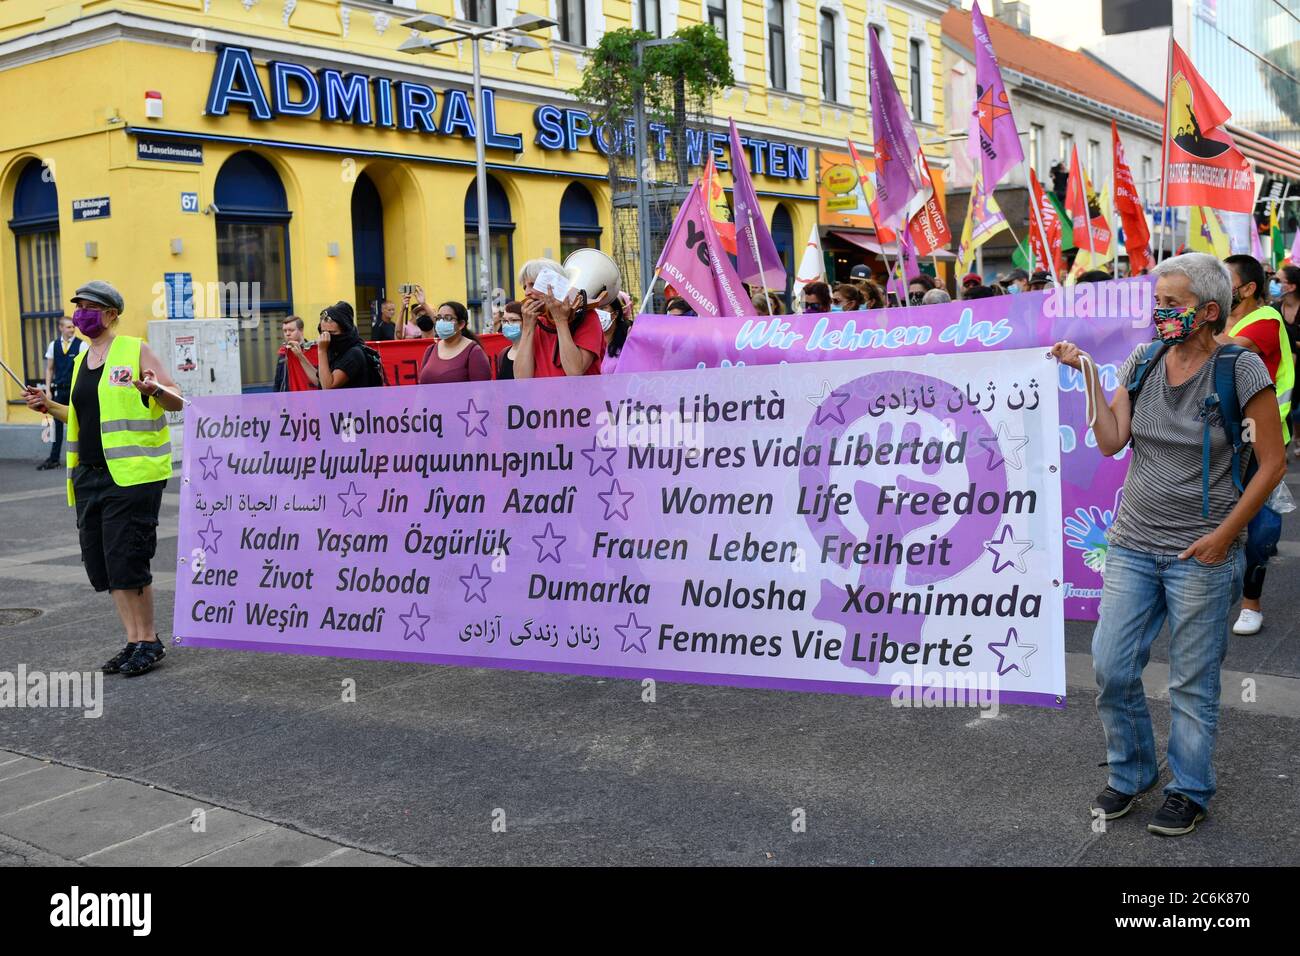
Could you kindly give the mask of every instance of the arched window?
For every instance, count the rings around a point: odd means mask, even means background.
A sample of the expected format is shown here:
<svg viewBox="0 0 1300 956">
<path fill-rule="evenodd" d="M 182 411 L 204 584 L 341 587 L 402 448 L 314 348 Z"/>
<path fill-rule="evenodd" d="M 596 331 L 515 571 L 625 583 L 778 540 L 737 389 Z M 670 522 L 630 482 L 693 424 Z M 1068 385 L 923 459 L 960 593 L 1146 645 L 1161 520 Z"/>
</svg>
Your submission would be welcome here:
<svg viewBox="0 0 1300 956">
<path fill-rule="evenodd" d="M 44 347 L 57 336 L 58 319 L 64 314 L 59 248 L 58 194 L 52 173 L 41 161 L 33 159 L 26 164 L 19 176 L 13 199 L 13 216 L 8 223 L 16 239 L 20 323 L 24 380 L 32 385 L 44 381 Z"/>
<path fill-rule="evenodd" d="M 356 318 L 359 330 L 364 337 L 371 338 L 374 316 L 382 300 L 387 296 L 385 266 L 383 204 L 381 196 L 372 179 L 364 171 L 358 177 L 353 187 L 351 203 Z"/>
<path fill-rule="evenodd" d="M 568 187 L 563 195 L 560 206 L 560 233 L 561 261 L 578 248 L 599 248 L 602 229 L 596 204 L 589 190 L 581 184 L 575 182 Z"/>
<path fill-rule="evenodd" d="M 291 216 L 281 178 L 267 160 L 252 151 L 242 151 L 228 158 L 217 175 L 214 191 L 216 214 L 218 277 L 220 281 L 220 315 L 240 319 L 241 370 L 244 388 L 248 391 L 266 390 L 273 382 L 279 342 L 280 320 L 292 313 L 288 226 Z"/>
<path fill-rule="evenodd" d="M 773 214 L 770 228 L 774 244 L 784 266 L 787 278 L 785 288 L 779 292 L 783 297 L 787 310 L 790 312 L 792 283 L 796 270 L 794 236 L 792 220 L 788 210 L 784 204 L 778 204 Z"/>
<path fill-rule="evenodd" d="M 492 289 L 501 288 L 508 299 L 513 299 L 514 275 L 512 236 L 515 226 L 512 220 L 509 200 L 504 189 L 496 179 L 489 175 L 487 183 L 489 240 L 491 249 L 489 261 L 489 280 Z M 464 207 L 467 293 L 466 303 L 472 311 L 481 306 L 478 284 L 479 256 L 477 183 L 472 180 L 467 191 Z"/>
</svg>

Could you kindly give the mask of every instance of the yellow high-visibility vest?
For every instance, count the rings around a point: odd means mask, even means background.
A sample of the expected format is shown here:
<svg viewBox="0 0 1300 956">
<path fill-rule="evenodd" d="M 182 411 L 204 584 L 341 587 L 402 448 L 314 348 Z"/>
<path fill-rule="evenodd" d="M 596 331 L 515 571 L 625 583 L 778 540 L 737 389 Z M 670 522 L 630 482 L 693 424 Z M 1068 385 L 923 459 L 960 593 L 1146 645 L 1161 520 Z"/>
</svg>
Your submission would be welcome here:
<svg viewBox="0 0 1300 956">
<path fill-rule="evenodd" d="M 1280 359 L 1275 383 L 1277 398 L 1282 424 L 1284 447 L 1290 443 L 1291 438 L 1288 423 L 1291 407 L 1295 373 L 1294 363 L 1283 318 L 1278 311 L 1270 306 L 1262 306 L 1244 317 L 1235 324 L 1228 333 L 1232 338 L 1238 336 L 1243 329 L 1258 321 L 1276 320 L 1278 328 Z"/>
<path fill-rule="evenodd" d="M 164 409 L 154 400 L 146 405 L 131 380 L 140 378 L 141 338 L 118 334 L 113 340 L 105 357 L 104 368 L 97 390 L 100 409 L 100 432 L 105 462 L 115 483 L 120 486 L 130 486 L 169 479 L 173 473 L 170 436 Z M 70 506 L 75 504 L 72 473 L 79 461 L 78 444 L 79 430 L 75 410 L 69 396 L 67 428 L 67 499 Z M 75 359 L 69 395 L 75 392 L 77 378 L 89 350 L 83 349 Z"/>
</svg>

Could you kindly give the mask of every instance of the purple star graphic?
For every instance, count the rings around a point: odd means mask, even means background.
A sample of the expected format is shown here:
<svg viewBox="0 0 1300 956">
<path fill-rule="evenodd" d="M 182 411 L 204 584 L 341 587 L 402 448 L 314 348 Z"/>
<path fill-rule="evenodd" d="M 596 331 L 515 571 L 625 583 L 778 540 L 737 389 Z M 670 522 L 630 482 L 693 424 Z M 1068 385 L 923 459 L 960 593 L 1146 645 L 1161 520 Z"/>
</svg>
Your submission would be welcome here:
<svg viewBox="0 0 1300 956">
<path fill-rule="evenodd" d="M 424 627 L 432 616 L 422 614 L 417 604 L 413 603 L 410 612 L 398 617 L 404 625 L 405 632 L 402 640 L 408 640 L 413 636 L 422 642 L 425 642 Z"/>
<path fill-rule="evenodd" d="M 988 470 L 992 470 L 1005 461 L 1007 465 L 1018 470 L 1023 468 L 1021 452 L 1029 441 L 1028 437 L 1012 435 L 1005 422 L 999 422 L 996 431 L 996 435 L 982 437 L 977 440 L 989 454 Z M 1004 454 L 1003 450 L 1004 446 L 1008 449 Z"/>
<path fill-rule="evenodd" d="M 543 534 L 532 536 L 532 540 L 539 546 L 538 562 L 542 563 L 548 558 L 553 559 L 557 564 L 562 562 L 559 551 L 561 545 L 566 541 L 566 537 L 555 533 L 552 524 L 548 522 Z"/>
<path fill-rule="evenodd" d="M 845 424 L 843 408 L 851 396 L 848 392 L 832 391 L 828 381 L 823 381 L 821 395 L 807 396 L 808 402 L 816 407 L 815 425 L 821 425 L 828 421 L 833 421 L 841 425 Z"/>
<path fill-rule="evenodd" d="M 1037 646 L 1020 642 L 1016 629 L 1010 628 L 1006 638 L 1002 643 L 988 643 L 988 648 L 999 657 L 998 676 L 1003 676 L 1013 669 L 1018 670 L 1025 677 L 1031 677 L 1031 672 L 1026 660 L 1036 652 Z"/>
<path fill-rule="evenodd" d="M 485 423 L 489 416 L 489 411 L 477 407 L 472 397 L 467 407 L 464 411 L 456 413 L 466 426 L 465 438 L 476 434 L 480 434 L 487 438 Z M 472 425 L 470 419 L 475 419 Z"/>
<path fill-rule="evenodd" d="M 640 625 L 634 613 L 630 613 L 628 620 L 624 625 L 615 625 L 615 630 L 622 639 L 622 653 L 634 649 L 643 654 L 647 653 L 644 642 L 645 637 L 653 630 L 648 626 Z"/>
<path fill-rule="evenodd" d="M 467 603 L 473 600 L 477 600 L 486 604 L 486 598 L 485 591 L 492 578 L 481 573 L 476 564 L 473 564 L 469 575 L 460 576 L 459 580 L 466 588 L 465 600 Z"/>
<path fill-rule="evenodd" d="M 589 478 L 603 472 L 612 477 L 614 476 L 612 462 L 617 453 L 617 448 L 604 448 L 599 445 L 597 437 L 593 436 L 593 442 L 590 449 L 581 449 L 581 454 L 589 461 Z M 604 458 L 603 462 L 597 463 L 598 456 Z"/>
<path fill-rule="evenodd" d="M 217 543 L 224 532 L 215 527 L 211 518 L 209 518 L 206 528 L 198 530 L 202 545 L 203 550 L 214 554 L 218 553 Z"/>
<path fill-rule="evenodd" d="M 209 446 L 206 451 L 205 455 L 197 460 L 203 470 L 203 480 L 216 480 L 219 478 L 218 471 L 218 465 L 222 458 L 214 452 L 213 448 Z"/>
<path fill-rule="evenodd" d="M 619 517 L 625 520 L 629 518 L 627 511 L 627 504 L 633 500 L 634 494 L 629 491 L 623 491 L 617 479 L 612 482 L 610 491 L 598 493 L 597 497 L 605 504 L 604 520 L 608 520 L 615 516 Z"/>
<path fill-rule="evenodd" d="M 999 573 L 1010 567 L 1023 574 L 1027 572 L 1023 556 L 1031 550 L 1033 545 L 1031 541 L 1015 539 L 1010 524 L 1004 524 L 998 537 L 984 543 L 984 549 L 990 552 L 994 557 L 993 573 Z M 1015 552 L 1014 557 L 1009 559 L 1003 552 Z"/>
<path fill-rule="evenodd" d="M 361 517 L 362 513 L 360 506 L 361 502 L 367 497 L 366 493 L 358 491 L 354 482 L 350 480 L 348 492 L 338 494 L 344 506 L 341 517 L 347 517 L 351 513 L 355 513 L 356 516 Z"/>
</svg>

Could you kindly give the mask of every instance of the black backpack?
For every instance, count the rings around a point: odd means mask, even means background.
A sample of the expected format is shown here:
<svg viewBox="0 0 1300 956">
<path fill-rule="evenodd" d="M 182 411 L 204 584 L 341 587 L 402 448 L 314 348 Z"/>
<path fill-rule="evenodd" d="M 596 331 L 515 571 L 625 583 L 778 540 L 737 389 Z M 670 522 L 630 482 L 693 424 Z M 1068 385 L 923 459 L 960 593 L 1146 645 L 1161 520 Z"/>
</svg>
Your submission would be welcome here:
<svg viewBox="0 0 1300 956">
<path fill-rule="evenodd" d="M 378 351 L 367 345 L 363 344 L 359 346 L 362 350 L 365 357 L 367 368 L 367 376 L 366 387 L 374 387 L 387 386 L 388 382 L 385 369 Z"/>
<path fill-rule="evenodd" d="M 1243 412 L 1236 393 L 1235 368 L 1237 360 L 1248 350 L 1236 345 L 1227 345 L 1220 348 L 1214 358 L 1213 378 L 1214 390 L 1203 400 L 1204 420 L 1202 477 L 1202 516 L 1209 518 L 1210 420 L 1212 411 L 1217 408 L 1221 415 L 1223 427 L 1232 450 L 1231 471 L 1232 481 L 1240 494 L 1258 469 L 1257 458 L 1252 454 L 1243 475 L 1241 464 L 1245 443 L 1243 439 Z M 1138 397 L 1151 369 L 1164 358 L 1168 345 L 1160 340 L 1149 344 L 1137 363 L 1127 386 L 1130 402 L 1130 415 L 1135 414 Z"/>
</svg>

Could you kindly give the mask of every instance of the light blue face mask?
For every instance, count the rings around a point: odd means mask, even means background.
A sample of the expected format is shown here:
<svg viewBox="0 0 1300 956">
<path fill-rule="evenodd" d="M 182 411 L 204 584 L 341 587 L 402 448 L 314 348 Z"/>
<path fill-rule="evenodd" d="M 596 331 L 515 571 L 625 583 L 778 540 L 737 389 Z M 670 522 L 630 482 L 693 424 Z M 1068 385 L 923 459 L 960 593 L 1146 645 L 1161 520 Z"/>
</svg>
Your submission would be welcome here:
<svg viewBox="0 0 1300 956">
<path fill-rule="evenodd" d="M 502 334 L 510 341 L 514 342 L 518 341 L 521 335 L 521 324 L 517 322 L 503 323 L 501 329 Z"/>
<path fill-rule="evenodd" d="M 456 329 L 455 322 L 447 319 L 438 319 L 435 324 L 435 333 L 439 339 L 447 339 L 454 336 Z"/>
<path fill-rule="evenodd" d="M 831 312 L 840 312 L 844 311 L 844 307 L 841 305 L 833 304 L 831 308 Z"/>
<path fill-rule="evenodd" d="M 1014 283 L 1007 286 L 1006 291 L 1010 294 L 1016 294 L 1022 291 L 1020 286 Z"/>
<path fill-rule="evenodd" d="M 1281 297 L 1283 293 L 1280 282 L 1274 278 L 1269 284 L 1269 294 L 1271 298 L 1276 299 Z"/>
</svg>

